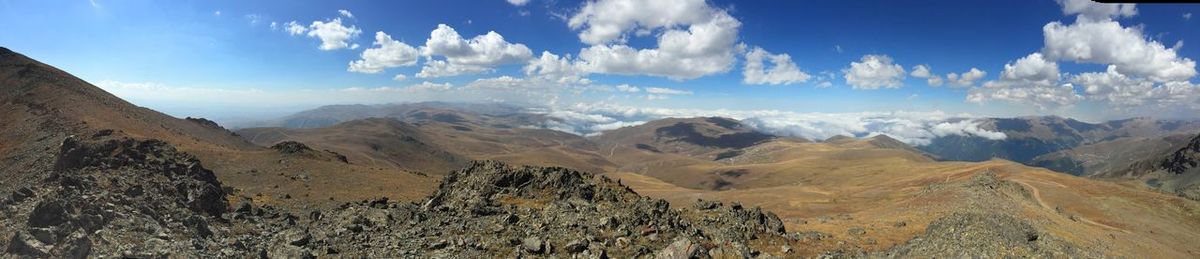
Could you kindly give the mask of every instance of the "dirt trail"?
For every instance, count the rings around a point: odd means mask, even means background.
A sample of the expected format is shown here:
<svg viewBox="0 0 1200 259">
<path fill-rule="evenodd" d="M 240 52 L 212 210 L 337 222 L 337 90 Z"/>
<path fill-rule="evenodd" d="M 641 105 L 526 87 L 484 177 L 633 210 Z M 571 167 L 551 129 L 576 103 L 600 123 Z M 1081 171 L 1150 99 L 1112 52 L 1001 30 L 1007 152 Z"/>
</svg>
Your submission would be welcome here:
<svg viewBox="0 0 1200 259">
<path fill-rule="evenodd" d="M 1043 208 L 1051 210 L 1055 210 L 1054 207 L 1049 205 L 1042 197 L 1040 193 L 1040 189 L 1029 183 L 1022 180 L 1014 179 L 1008 179 L 1014 182 L 1024 185 L 1030 189 L 1035 199 L 1039 204 Z M 1075 218 L 1082 222 L 1111 230 L 1119 231 L 1125 233 L 1130 233 L 1130 231 L 1094 221 L 1078 215 L 1075 215 Z M 1062 186 L 1061 184 L 1054 182 L 1050 183 L 1060 186 Z"/>
</svg>

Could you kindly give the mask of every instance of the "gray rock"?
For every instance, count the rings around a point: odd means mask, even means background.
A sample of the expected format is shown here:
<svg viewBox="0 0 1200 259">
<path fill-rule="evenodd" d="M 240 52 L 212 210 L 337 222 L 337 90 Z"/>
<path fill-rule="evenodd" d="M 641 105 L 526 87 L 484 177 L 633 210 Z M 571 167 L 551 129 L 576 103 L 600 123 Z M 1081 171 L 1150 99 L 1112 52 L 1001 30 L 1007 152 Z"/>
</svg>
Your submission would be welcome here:
<svg viewBox="0 0 1200 259">
<path fill-rule="evenodd" d="M 860 227 L 851 227 L 853 228 L 849 228 L 847 231 L 848 234 L 856 236 L 860 236 L 866 234 L 866 230 L 864 228 Z"/>
<path fill-rule="evenodd" d="M 540 253 L 543 251 L 544 245 L 542 240 L 538 238 L 534 237 L 527 237 L 521 240 L 521 245 L 522 249 L 527 252 L 534 253 Z"/>
<path fill-rule="evenodd" d="M 660 250 L 655 253 L 655 258 L 684 259 L 699 257 L 700 253 L 700 247 L 686 238 L 678 238 L 668 246 Z"/>
</svg>

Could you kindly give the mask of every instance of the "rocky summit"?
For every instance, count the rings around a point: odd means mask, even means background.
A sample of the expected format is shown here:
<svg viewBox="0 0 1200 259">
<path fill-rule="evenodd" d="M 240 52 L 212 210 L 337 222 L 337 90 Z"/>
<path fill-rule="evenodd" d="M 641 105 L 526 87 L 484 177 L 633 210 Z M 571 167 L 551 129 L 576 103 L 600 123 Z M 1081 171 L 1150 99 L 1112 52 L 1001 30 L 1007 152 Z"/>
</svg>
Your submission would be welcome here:
<svg viewBox="0 0 1200 259">
<path fill-rule="evenodd" d="M 529 256 L 615 258 L 644 257 L 741 257 L 787 254 L 781 248 L 796 243 L 786 233 L 782 222 L 774 214 L 733 204 L 702 201 L 690 208 L 674 209 L 665 201 L 643 197 L 615 181 L 559 167 L 515 167 L 495 161 L 478 161 L 448 175 L 436 191 L 421 203 L 399 203 L 383 198 L 345 204 L 333 210 L 313 210 L 301 216 L 242 200 L 231 206 L 227 199 L 228 191 L 196 159 L 161 141 L 124 139 L 80 139 L 68 137 L 62 143 L 54 166 L 40 185 L 23 187 L 2 199 L 0 232 L 12 233 L 2 245 L 6 254 L 22 257 L 234 257 L 309 258 L 317 256 L 384 257 L 496 257 Z"/>
</svg>

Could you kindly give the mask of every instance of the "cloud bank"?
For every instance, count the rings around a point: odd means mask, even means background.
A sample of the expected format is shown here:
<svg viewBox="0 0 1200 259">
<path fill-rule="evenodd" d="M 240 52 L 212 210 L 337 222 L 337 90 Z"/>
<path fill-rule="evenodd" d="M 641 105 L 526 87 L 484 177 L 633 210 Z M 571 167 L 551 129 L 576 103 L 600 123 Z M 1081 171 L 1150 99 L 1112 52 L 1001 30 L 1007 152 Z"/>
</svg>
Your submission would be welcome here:
<svg viewBox="0 0 1200 259">
<path fill-rule="evenodd" d="M 991 131 L 980 128 L 981 123 L 967 114 L 950 115 L 940 111 L 924 112 L 906 112 L 804 113 L 774 110 L 681 109 L 636 107 L 601 102 L 597 103 L 581 103 L 569 106 L 533 109 L 533 111 L 558 119 L 541 127 L 583 135 L 595 135 L 607 130 L 636 125 L 659 119 L 716 116 L 737 119 L 759 131 L 784 136 L 802 137 L 813 140 L 822 140 L 839 135 L 862 137 L 884 134 L 906 143 L 917 146 L 929 144 L 934 138 L 952 135 L 973 136 L 996 140 L 1007 138 L 1004 133 Z"/>
</svg>

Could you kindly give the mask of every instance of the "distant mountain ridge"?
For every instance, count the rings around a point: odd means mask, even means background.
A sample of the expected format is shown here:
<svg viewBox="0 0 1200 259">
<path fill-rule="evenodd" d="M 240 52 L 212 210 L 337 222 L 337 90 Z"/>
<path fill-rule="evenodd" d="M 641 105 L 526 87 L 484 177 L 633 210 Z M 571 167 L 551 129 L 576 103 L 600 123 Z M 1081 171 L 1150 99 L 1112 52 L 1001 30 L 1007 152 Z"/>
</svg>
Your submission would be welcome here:
<svg viewBox="0 0 1200 259">
<path fill-rule="evenodd" d="M 935 138 L 927 145 L 916 147 L 945 160 L 966 161 L 982 161 L 994 158 L 1001 158 L 1032 165 L 1037 165 L 1036 159 L 1040 156 L 1085 145 L 1126 138 L 1149 137 L 1159 137 L 1171 134 L 1200 132 L 1200 121 L 1164 120 L 1157 120 L 1149 118 L 1135 118 L 1097 123 L 1090 123 L 1054 116 L 1040 117 L 996 118 L 981 119 L 981 129 L 1005 133 L 1007 137 L 1001 140 L 995 140 L 972 136 L 952 135 Z"/>
</svg>

